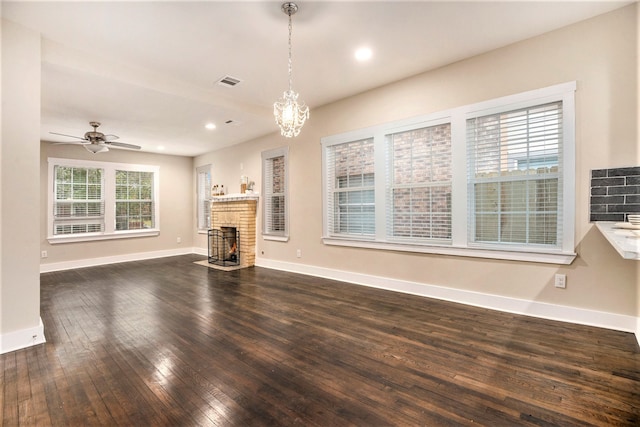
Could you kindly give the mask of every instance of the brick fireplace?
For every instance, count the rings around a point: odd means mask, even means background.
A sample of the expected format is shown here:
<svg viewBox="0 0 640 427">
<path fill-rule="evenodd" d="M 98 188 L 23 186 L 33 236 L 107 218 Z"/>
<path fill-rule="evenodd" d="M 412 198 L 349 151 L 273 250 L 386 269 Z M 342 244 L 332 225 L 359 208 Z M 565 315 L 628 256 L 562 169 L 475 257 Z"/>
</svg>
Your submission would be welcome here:
<svg viewBox="0 0 640 427">
<path fill-rule="evenodd" d="M 211 226 L 213 230 L 220 230 L 222 233 L 230 228 L 234 228 L 238 231 L 239 237 L 238 247 L 239 249 L 239 267 L 249 267 L 255 265 L 256 225 L 256 217 L 258 196 L 241 194 L 237 195 L 232 195 L 213 197 L 211 205 Z"/>
</svg>

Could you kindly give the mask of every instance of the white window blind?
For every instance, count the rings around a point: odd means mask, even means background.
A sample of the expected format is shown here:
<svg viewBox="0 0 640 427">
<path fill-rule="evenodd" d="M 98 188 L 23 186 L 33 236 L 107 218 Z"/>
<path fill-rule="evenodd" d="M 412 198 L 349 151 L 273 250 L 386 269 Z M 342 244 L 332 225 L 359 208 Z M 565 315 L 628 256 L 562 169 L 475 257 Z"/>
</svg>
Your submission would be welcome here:
<svg viewBox="0 0 640 427">
<path fill-rule="evenodd" d="M 386 135 L 387 147 L 387 200 L 386 205 L 387 237 L 391 240 L 419 241 L 440 240 L 451 241 L 451 184 L 452 176 L 451 127 L 450 122 L 438 125 Z"/>
<path fill-rule="evenodd" d="M 263 235 L 267 237 L 288 238 L 288 147 L 284 147 L 273 150 L 266 151 L 262 153 L 263 168 L 263 192 L 264 196 L 263 209 Z"/>
<path fill-rule="evenodd" d="M 128 170 L 116 170 L 115 180 L 116 200 L 115 206 L 116 214 L 116 230 L 129 230 L 150 229 L 155 227 L 154 208 L 154 194 L 153 187 L 154 181 L 153 172 L 136 171 Z"/>
<path fill-rule="evenodd" d="M 354 236 L 373 237 L 375 233 L 375 187 L 374 142 L 371 138 L 362 140 L 332 145 L 327 147 L 325 168 L 327 176 L 326 182 L 328 195 L 327 199 L 328 223 L 329 234 L 336 236 L 345 235 Z"/>
<path fill-rule="evenodd" d="M 105 204 L 103 187 L 104 183 L 103 176 L 103 169 L 55 165 L 54 170 L 53 235 L 61 235 L 102 232 L 105 224 L 105 213 L 104 208 Z"/>
<path fill-rule="evenodd" d="M 531 247 L 562 247 L 562 188 L 563 110 L 561 101 L 536 106 L 471 118 L 467 119 L 467 137 L 469 210 L 468 225 L 469 241 L 478 244 L 502 244 Z"/>
<path fill-rule="evenodd" d="M 197 176 L 197 226 L 199 231 L 205 231 L 209 229 L 211 225 L 211 220 L 210 197 L 212 184 L 211 173 L 211 165 L 199 166 L 196 170 Z"/>
</svg>

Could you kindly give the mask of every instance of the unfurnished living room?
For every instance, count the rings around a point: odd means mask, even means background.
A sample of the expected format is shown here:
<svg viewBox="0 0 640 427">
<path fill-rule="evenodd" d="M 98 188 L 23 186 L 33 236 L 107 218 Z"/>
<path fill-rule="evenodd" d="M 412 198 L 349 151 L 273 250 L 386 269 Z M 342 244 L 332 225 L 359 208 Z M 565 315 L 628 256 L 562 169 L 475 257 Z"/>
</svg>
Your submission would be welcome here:
<svg viewBox="0 0 640 427">
<path fill-rule="evenodd" d="M 1 1 L 0 283 L 0 418 L 3 426 L 260 426 L 264 425 L 345 426 L 636 426 L 640 424 L 640 32 L 640 10 L 636 1 Z"/>
</svg>

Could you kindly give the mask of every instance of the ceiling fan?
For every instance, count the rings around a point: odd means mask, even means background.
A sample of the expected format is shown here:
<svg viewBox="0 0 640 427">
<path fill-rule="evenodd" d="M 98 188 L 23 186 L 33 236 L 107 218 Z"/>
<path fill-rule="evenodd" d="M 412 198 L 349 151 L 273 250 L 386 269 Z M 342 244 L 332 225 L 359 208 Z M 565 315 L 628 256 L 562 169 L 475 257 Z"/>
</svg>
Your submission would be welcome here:
<svg viewBox="0 0 640 427">
<path fill-rule="evenodd" d="M 142 147 L 135 145 L 114 141 L 120 137 L 110 134 L 106 135 L 101 132 L 97 132 L 97 128 L 100 126 L 100 122 L 92 121 L 88 123 L 93 127 L 93 131 L 86 132 L 83 137 L 76 136 L 52 132 L 49 133 L 51 134 L 63 136 L 80 139 L 81 141 L 55 143 L 54 145 L 69 144 L 81 144 L 89 151 L 95 154 L 101 152 L 109 151 L 109 147 L 139 150 Z"/>
</svg>

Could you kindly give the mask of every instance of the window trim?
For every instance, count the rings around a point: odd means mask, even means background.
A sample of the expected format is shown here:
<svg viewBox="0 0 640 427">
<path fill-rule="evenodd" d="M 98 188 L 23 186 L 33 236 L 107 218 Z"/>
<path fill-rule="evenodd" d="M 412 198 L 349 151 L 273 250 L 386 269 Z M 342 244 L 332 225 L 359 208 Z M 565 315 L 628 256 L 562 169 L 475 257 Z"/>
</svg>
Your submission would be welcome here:
<svg viewBox="0 0 640 427">
<path fill-rule="evenodd" d="M 48 158 L 48 171 L 47 230 L 47 239 L 49 243 L 54 244 L 129 238 L 157 236 L 160 232 L 159 183 L 159 166 L 120 163 L 58 158 Z M 106 229 L 102 232 L 82 233 L 66 235 L 53 235 L 54 179 L 54 166 L 85 167 L 104 169 L 104 193 L 105 213 L 104 218 Z M 154 228 L 137 230 L 115 230 L 115 170 L 154 172 L 154 187 L 153 191 L 154 211 Z"/>
<path fill-rule="evenodd" d="M 324 244 L 387 250 L 523 261 L 570 265 L 576 257 L 575 248 L 575 106 L 576 81 L 574 81 L 493 99 L 430 114 L 347 132 L 322 138 L 322 183 L 323 231 L 322 240 Z M 327 146 L 374 137 L 375 147 L 381 147 L 386 135 L 409 128 L 425 127 L 443 121 L 450 121 L 451 129 L 453 174 L 452 179 L 452 238 L 450 244 L 426 243 L 401 243 L 376 240 L 372 242 L 351 237 L 331 236 L 328 229 L 328 217 Z M 466 138 L 466 120 L 470 117 L 511 110 L 552 101 L 563 101 L 563 155 L 562 248 L 538 250 L 530 248 L 511 248 L 504 245 L 484 245 L 480 247 L 469 242 L 467 232 L 468 198 L 466 158 L 467 149 Z M 376 174 L 385 172 L 377 166 L 384 164 L 383 154 L 376 148 Z M 384 193 L 384 186 L 376 184 L 376 204 Z M 377 184 L 385 179 L 376 179 Z M 381 223 L 376 219 L 376 227 Z"/>
<path fill-rule="evenodd" d="M 262 164 L 262 192 L 264 200 L 262 204 L 262 236 L 264 240 L 281 241 L 286 243 L 289 239 L 289 208 L 290 204 L 289 189 L 289 166 L 288 162 L 289 148 L 288 146 L 281 147 L 261 152 Z M 280 233 L 267 232 L 267 198 L 272 194 L 266 190 L 266 162 L 278 157 L 284 157 L 284 171 L 285 175 L 284 180 L 284 231 Z"/>
<path fill-rule="evenodd" d="M 202 200 L 200 196 L 200 184 L 199 180 L 200 173 L 208 173 L 210 182 L 212 179 L 212 164 L 207 164 L 196 167 L 196 229 L 199 234 L 207 234 L 209 229 L 211 225 L 209 220 L 209 227 L 203 229 L 199 227 L 200 223 L 200 213 L 199 211 L 201 202 L 211 201 L 211 187 L 208 190 L 202 198 Z"/>
</svg>

